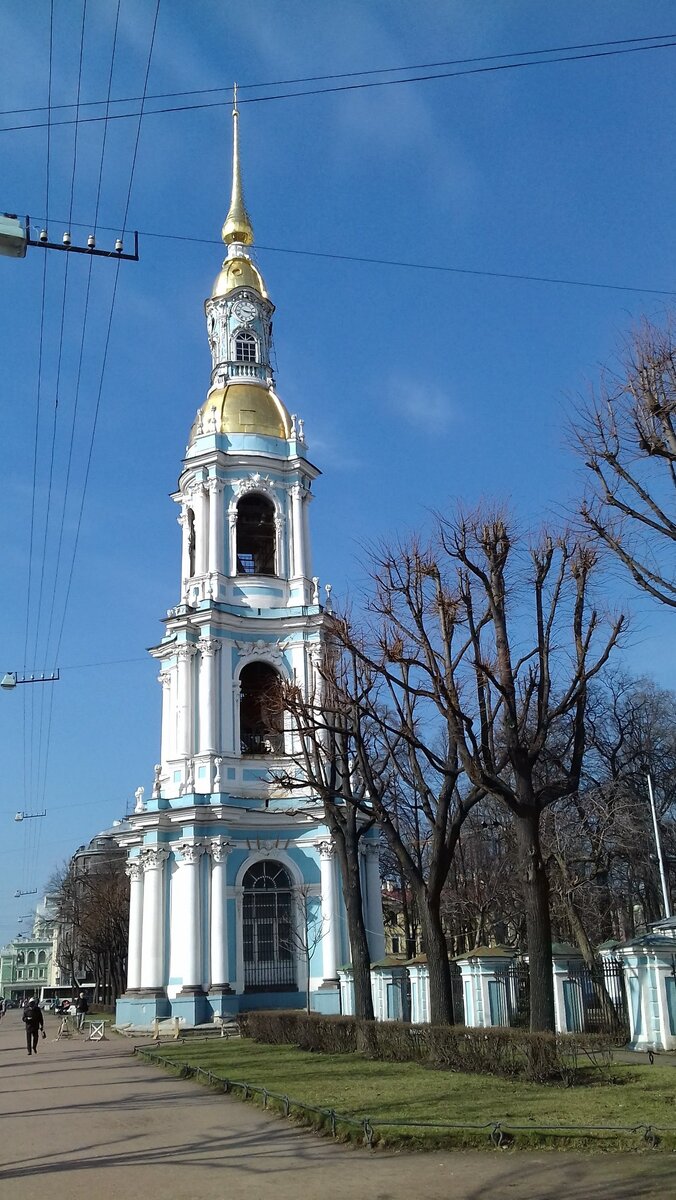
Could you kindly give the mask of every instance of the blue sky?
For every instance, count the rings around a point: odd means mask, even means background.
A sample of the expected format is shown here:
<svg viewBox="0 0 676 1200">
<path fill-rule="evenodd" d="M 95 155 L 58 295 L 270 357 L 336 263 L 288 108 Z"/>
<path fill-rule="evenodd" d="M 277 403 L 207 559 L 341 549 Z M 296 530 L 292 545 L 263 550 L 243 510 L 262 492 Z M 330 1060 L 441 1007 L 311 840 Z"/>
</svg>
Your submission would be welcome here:
<svg viewBox="0 0 676 1200">
<path fill-rule="evenodd" d="M 564 432 L 574 405 L 641 313 L 660 318 L 669 299 L 646 293 L 550 285 L 313 257 L 300 250 L 661 289 L 674 286 L 673 49 L 587 61 L 240 106 L 245 190 L 256 233 L 258 260 L 274 302 L 278 388 L 289 409 L 304 416 L 312 460 L 323 470 L 312 513 L 316 571 L 338 599 L 359 593 L 361 547 L 370 540 L 426 525 L 429 510 L 485 497 L 507 499 L 525 527 L 572 506 L 581 481 Z M 100 374 L 115 266 L 101 259 L 93 269 L 59 571 L 55 574 L 73 412 L 88 261 L 70 256 L 62 334 L 65 255 L 50 254 L 47 271 L 29 650 L 30 665 L 59 665 L 63 678 L 52 690 L 26 687 L 0 696 L 3 774 L 0 792 L 1 941 L 33 900 L 12 898 L 17 887 L 41 887 L 52 867 L 124 811 L 139 783 L 149 788 L 159 743 L 160 689 L 144 649 L 157 640 L 161 615 L 179 598 L 180 548 L 172 492 L 191 421 L 208 385 L 209 359 L 202 307 L 223 255 L 217 241 L 229 198 L 230 110 L 223 106 L 145 117 L 141 130 L 127 226 L 141 230 L 141 262 L 121 265 L 89 482 L 61 644 L 56 653 Z M 512 1 L 371 0 L 222 2 L 162 0 L 149 79 L 151 94 L 260 82 L 670 33 L 673 4 Z M 44 252 L 34 249 L 21 261 L 0 259 L 5 513 L 3 524 L 2 671 L 23 664 Z M 49 4 L 40 0 L 27 27 L 23 3 L 6 0 L 0 12 L 0 109 L 47 103 Z M 46 130 L 0 133 L 0 208 L 42 218 L 45 211 Z M 636 613 L 624 663 L 671 686 L 675 661 L 667 616 L 633 596 L 621 577 L 609 578 L 610 593 Z M 151 0 L 122 0 L 112 95 L 140 95 L 155 7 Z M 99 222 L 117 228 L 122 218 L 138 123 L 123 119 L 108 126 Z M 80 97 L 99 100 L 106 95 L 116 5 L 88 0 Z M 73 102 L 77 86 L 82 0 L 55 0 L 53 103 Z M 59 238 L 69 217 L 75 126 L 66 124 L 51 133 L 50 234 Z M 72 221 L 93 221 L 103 123 L 79 127 Z M 37 647 L 34 651 L 59 351 L 61 359 L 51 501 Z M 42 809 L 43 822 L 14 823 L 14 812 Z M 0 117 L 0 125 L 45 120 L 39 113 Z M 50 711 L 49 763 L 43 767 Z M 276 90 L 242 91 L 241 100 Z"/>
</svg>

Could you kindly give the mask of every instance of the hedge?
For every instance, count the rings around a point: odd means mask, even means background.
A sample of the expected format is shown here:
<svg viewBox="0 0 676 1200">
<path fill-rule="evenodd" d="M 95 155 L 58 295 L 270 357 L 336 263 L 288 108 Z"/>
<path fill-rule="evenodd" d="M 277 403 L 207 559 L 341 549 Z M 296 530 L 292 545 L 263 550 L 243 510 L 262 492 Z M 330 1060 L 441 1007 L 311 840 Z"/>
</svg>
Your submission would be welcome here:
<svg viewBox="0 0 676 1200">
<path fill-rule="evenodd" d="M 398 1062 L 414 1061 L 439 1069 L 522 1078 L 535 1082 L 562 1081 L 568 1086 L 590 1076 L 579 1071 L 581 1063 L 608 1068 L 614 1039 L 605 1035 L 536 1033 L 503 1027 L 482 1028 L 369 1021 L 346 1016 L 327 1016 L 296 1011 L 244 1012 L 238 1017 L 241 1035 L 266 1044 L 293 1045 L 304 1051 L 338 1054 L 360 1052 L 373 1059 Z"/>
</svg>

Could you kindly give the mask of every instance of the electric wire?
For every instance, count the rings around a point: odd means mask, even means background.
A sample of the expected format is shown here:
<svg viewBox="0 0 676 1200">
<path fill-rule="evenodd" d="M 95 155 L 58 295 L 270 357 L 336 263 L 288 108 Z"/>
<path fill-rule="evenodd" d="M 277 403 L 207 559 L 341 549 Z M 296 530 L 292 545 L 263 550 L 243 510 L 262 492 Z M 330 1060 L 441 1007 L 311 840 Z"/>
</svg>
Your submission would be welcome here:
<svg viewBox="0 0 676 1200">
<path fill-rule="evenodd" d="M 535 59 L 513 63 L 502 63 L 491 66 L 473 67 L 463 70 L 411 76 L 400 79 L 379 80 L 250 97 L 241 97 L 241 104 L 257 104 L 312 96 L 333 94 L 396 86 L 510 71 L 559 63 L 587 61 L 676 47 L 676 40 L 653 45 L 642 45 L 582 54 L 559 55 L 544 59 Z M 199 110 L 228 106 L 232 103 L 231 98 L 216 101 L 143 109 L 144 116 Z M 139 116 L 139 112 L 130 112 L 80 118 L 81 123 L 97 123 L 103 121 L 127 120 Z M 44 128 L 44 121 L 0 127 L 0 133 Z M 74 123 L 72 118 L 53 122 L 55 127 Z"/>
<path fill-rule="evenodd" d="M 58 587 L 65 521 L 70 484 L 74 444 L 82 376 L 83 356 L 86 336 L 94 258 L 90 257 L 88 266 L 82 326 L 76 375 L 74 403 L 67 462 L 66 476 L 57 550 L 55 580 L 49 616 L 47 637 L 46 658 L 49 650 Z M 93 230 L 95 236 L 98 226 L 98 221 L 108 128 L 107 123 L 104 127 L 99 162 Z M 53 709 L 54 690 L 50 687 L 49 710 L 43 777 L 43 782 L 41 807 L 45 809 Z M 108 81 L 108 95 L 111 95 L 117 45 L 121 0 L 117 0 L 117 4 Z M 57 663 L 57 653 L 55 653 L 51 669 L 54 673 Z"/>
<path fill-rule="evenodd" d="M 64 332 L 65 328 L 70 256 L 66 256 L 61 304 L 58 362 L 56 371 L 52 441 L 50 445 L 46 511 L 44 518 L 44 535 L 42 549 L 42 565 L 38 593 L 35 638 L 35 666 L 40 658 L 40 632 L 44 583 L 47 575 L 47 554 L 50 520 L 53 511 L 52 496 L 54 481 L 54 468 L 61 388 L 62 354 L 65 342 Z M 37 702 L 38 715 L 36 739 L 32 748 L 31 761 L 35 759 L 35 773 L 32 788 L 36 797 L 46 791 L 47 782 L 44 762 L 48 754 L 44 741 L 46 731 L 46 705 L 49 710 L 47 728 L 52 727 L 52 714 L 54 699 L 53 689 L 40 687 Z M 29 875 L 35 874 L 42 832 L 42 819 L 36 817 L 35 821 L 29 821 Z M 82 17 L 80 28 L 77 91 L 78 102 L 82 86 L 82 72 L 84 56 L 84 37 L 86 18 L 86 0 L 83 0 Z M 74 133 L 73 158 L 68 216 L 72 216 L 77 171 L 79 126 L 76 121 Z M 58 579 L 59 564 L 56 558 L 52 596 Z M 48 645 L 44 646 L 44 661 L 46 661 Z"/>
<path fill-rule="evenodd" d="M 39 339 L 37 363 L 36 410 L 35 417 L 31 501 L 27 571 L 25 628 L 24 632 L 23 673 L 27 671 L 31 616 L 31 606 L 33 579 L 33 559 L 36 517 L 38 455 L 40 422 L 42 403 L 47 274 L 47 256 L 45 255 L 42 274 Z M 23 783 L 22 792 L 22 811 L 27 808 L 28 802 L 32 781 L 33 758 L 32 753 L 35 707 L 32 687 L 24 688 L 22 699 Z M 51 116 L 54 27 L 54 0 L 50 0 L 48 67 L 48 110 L 45 183 L 46 211 L 49 211 L 51 159 Z M 23 832 L 22 889 L 26 889 L 27 855 L 27 831 Z"/>
<path fill-rule="evenodd" d="M 90 475 L 93 452 L 109 349 L 121 261 L 117 259 L 112 294 L 108 318 L 94 414 L 90 437 L 80 505 L 78 514 L 63 611 L 55 652 L 55 660 L 57 660 L 64 631 L 78 548 L 85 502 Z M 126 228 L 138 153 L 143 112 L 143 100 L 135 140 L 122 226 L 123 233 Z M 144 81 L 144 95 L 147 90 L 161 0 L 157 0 Z"/>
<path fill-rule="evenodd" d="M 415 64 L 409 64 L 392 67 L 373 68 L 347 72 L 300 77 L 246 84 L 238 84 L 238 92 L 306 83 L 345 79 L 415 70 L 426 70 L 441 67 L 503 60 L 510 58 L 532 57 L 569 51 L 660 41 L 676 37 L 676 33 L 669 33 L 588 43 L 573 44 L 539 49 L 485 55 Z M 223 91 L 232 92 L 229 84 L 181 91 L 147 94 L 146 100 L 166 99 L 197 95 L 205 95 Z M 44 105 L 4 110 L 0 110 L 0 117 L 45 111 Z M 114 104 L 136 102 L 142 100 L 140 96 L 132 95 L 109 100 Z M 109 104 L 108 100 L 81 101 L 80 108 Z M 74 107 L 73 102 L 52 106 L 52 111 L 61 110 Z"/>
</svg>

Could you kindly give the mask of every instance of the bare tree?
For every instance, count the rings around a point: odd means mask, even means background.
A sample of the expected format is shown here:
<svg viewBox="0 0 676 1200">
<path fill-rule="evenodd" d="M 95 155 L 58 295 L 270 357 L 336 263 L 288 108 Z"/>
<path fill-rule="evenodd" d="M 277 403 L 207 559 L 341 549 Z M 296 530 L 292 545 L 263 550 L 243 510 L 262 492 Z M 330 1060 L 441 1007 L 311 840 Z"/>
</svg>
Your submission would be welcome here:
<svg viewBox="0 0 676 1200">
<path fill-rule="evenodd" d="M 676 483 L 676 350 L 673 326 L 669 321 L 663 328 L 646 320 L 629 339 L 617 370 L 605 378 L 598 393 L 584 408 L 574 432 L 575 444 L 590 474 L 590 487 L 581 509 L 584 522 L 621 562 L 639 587 L 666 605 L 676 608 L 676 517 L 674 506 Z"/>
<path fill-rule="evenodd" d="M 542 537 L 525 555 L 502 513 L 478 513 L 453 520 L 439 517 L 439 539 L 447 562 L 431 561 L 428 568 L 435 581 L 437 610 L 443 615 L 446 644 L 468 635 L 470 646 L 444 680 L 448 709 L 460 761 L 471 782 L 504 803 L 514 816 L 518 857 L 522 876 L 531 986 L 531 1029 L 537 1030 L 554 1028 L 549 887 L 540 838 L 540 819 L 545 807 L 578 790 L 584 758 L 589 683 L 605 664 L 623 628 L 624 617 L 606 621 L 590 601 L 590 585 L 598 561 L 593 549 L 564 535 Z M 446 578 L 449 563 L 453 579 Z"/>
</svg>

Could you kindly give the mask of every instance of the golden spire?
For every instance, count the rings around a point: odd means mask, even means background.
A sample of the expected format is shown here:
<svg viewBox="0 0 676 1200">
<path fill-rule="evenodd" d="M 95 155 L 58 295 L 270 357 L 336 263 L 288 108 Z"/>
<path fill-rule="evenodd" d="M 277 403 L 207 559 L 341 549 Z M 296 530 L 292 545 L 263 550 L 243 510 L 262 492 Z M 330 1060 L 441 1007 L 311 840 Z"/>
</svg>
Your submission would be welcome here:
<svg viewBox="0 0 676 1200">
<path fill-rule="evenodd" d="M 253 244 L 254 238 L 252 225 L 245 207 L 242 190 L 239 156 L 239 134 L 238 127 L 239 113 L 237 107 L 237 86 L 235 83 L 233 91 L 233 156 L 232 189 L 230 207 L 222 231 L 223 241 L 227 244 L 235 242 L 247 245 Z"/>
</svg>

